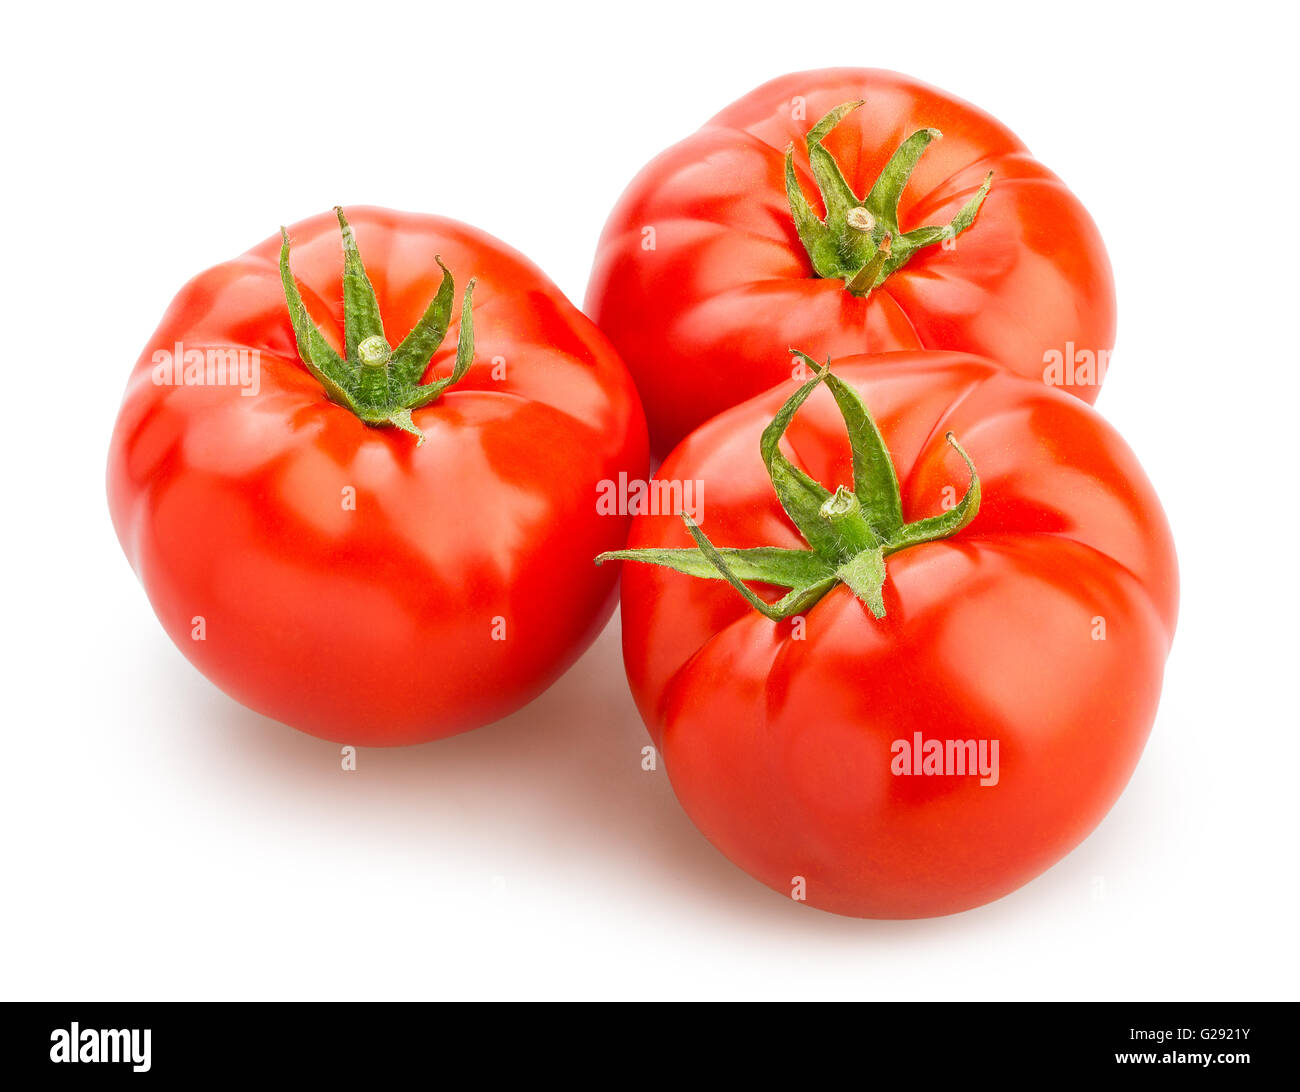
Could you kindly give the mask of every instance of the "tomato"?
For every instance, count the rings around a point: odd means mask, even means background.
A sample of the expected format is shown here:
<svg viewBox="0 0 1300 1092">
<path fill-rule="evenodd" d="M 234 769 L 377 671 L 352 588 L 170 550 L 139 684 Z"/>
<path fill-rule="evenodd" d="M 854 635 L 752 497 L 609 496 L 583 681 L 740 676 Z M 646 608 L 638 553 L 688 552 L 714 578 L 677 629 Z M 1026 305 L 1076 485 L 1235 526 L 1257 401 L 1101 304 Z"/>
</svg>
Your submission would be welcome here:
<svg viewBox="0 0 1300 1092">
<path fill-rule="evenodd" d="M 1095 402 L 1115 338 L 1115 302 L 1111 270 L 1099 232 L 1080 203 L 1003 124 L 966 102 L 908 77 L 879 70 L 841 68 L 787 75 L 761 86 L 650 163 L 631 184 L 603 229 L 585 306 L 622 355 L 643 395 L 654 450 L 663 454 L 702 421 L 790 376 L 777 351 L 795 345 L 819 357 L 923 348 L 971 352 Z"/>
<path fill-rule="evenodd" d="M 454 220 L 370 208 L 314 217 L 193 279 L 178 295 L 134 368 L 112 439 L 107 473 L 110 508 L 119 539 L 168 635 L 204 675 L 245 706 L 310 733 L 344 743 L 382 745 L 420 742 L 472 728 L 516 710 L 554 680 L 581 652 L 612 611 L 614 574 L 595 571 L 590 557 L 625 541 L 627 517 L 596 511 L 601 482 L 646 471 L 645 427 L 635 388 L 608 341 L 533 264 L 498 240 Z M 453 275 L 475 277 L 455 309 Z"/>
<path fill-rule="evenodd" d="M 948 914 L 994 900 L 1030 880 L 1075 847 L 1107 813 L 1135 768 L 1153 720 L 1177 615 L 1177 569 L 1170 531 L 1152 486 L 1119 435 L 1083 402 L 965 353 L 901 352 L 845 358 L 797 389 L 776 388 L 725 412 L 694 432 L 660 467 L 656 478 L 696 485 L 698 524 L 665 513 L 637 515 L 623 559 L 622 618 L 625 661 L 633 693 L 679 799 L 699 829 L 730 859 L 773 889 L 846 916 L 902 918 Z"/>
</svg>

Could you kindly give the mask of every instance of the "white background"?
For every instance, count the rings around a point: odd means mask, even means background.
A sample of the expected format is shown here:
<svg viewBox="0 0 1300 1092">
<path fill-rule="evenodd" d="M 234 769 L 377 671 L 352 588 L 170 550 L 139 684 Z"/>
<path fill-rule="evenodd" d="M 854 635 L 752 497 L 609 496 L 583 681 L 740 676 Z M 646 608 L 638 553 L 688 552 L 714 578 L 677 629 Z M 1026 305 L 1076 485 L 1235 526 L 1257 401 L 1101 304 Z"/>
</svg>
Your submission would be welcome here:
<svg viewBox="0 0 1300 1092">
<path fill-rule="evenodd" d="M 263 3 L 15 5 L 5 13 L 3 316 L 3 781 L 0 790 L 0 994 L 25 999 L 500 997 L 1055 998 L 1230 999 L 1296 997 L 1297 723 L 1297 203 L 1295 13 L 1284 7 L 1105 4 L 612 4 L 311 4 L 285 9 Z M 444 213 L 476 224 L 526 252 L 579 302 L 601 223 L 623 187 L 646 160 L 762 81 L 788 71 L 839 64 L 892 66 L 979 103 L 1011 126 L 1090 208 L 1111 250 L 1121 303 L 1119 341 L 1099 407 L 1129 438 L 1163 497 L 1181 553 L 1183 609 L 1158 720 L 1141 766 L 1116 808 L 1081 848 L 1029 886 L 991 906 L 946 919 L 886 924 L 838 918 L 776 896 L 727 863 L 687 822 L 662 774 L 639 770 L 644 732 L 625 688 L 615 621 L 581 663 L 533 706 L 490 728 L 413 750 L 362 752 L 357 773 L 340 773 L 338 749 L 245 711 L 208 684 L 167 641 L 112 535 L 102 488 L 107 441 L 128 371 L 174 292 L 193 273 L 235 255 L 288 223 L 341 201 Z"/>
</svg>

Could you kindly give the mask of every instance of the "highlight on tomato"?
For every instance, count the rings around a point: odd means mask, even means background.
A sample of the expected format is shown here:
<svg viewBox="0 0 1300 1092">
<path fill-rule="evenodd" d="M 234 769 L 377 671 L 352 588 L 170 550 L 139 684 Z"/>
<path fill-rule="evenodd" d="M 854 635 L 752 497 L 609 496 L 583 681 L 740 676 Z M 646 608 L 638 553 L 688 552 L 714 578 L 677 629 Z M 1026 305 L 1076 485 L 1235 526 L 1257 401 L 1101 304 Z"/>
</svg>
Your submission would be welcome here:
<svg viewBox="0 0 1300 1092">
<path fill-rule="evenodd" d="M 618 349 L 642 392 L 654 451 L 664 455 L 693 428 L 722 410 L 790 378 L 774 349 L 796 345 L 821 358 L 914 349 L 954 350 L 987 356 L 1024 375 L 1095 402 L 1115 339 L 1115 297 L 1108 257 L 1096 226 L 1079 201 L 1003 124 L 969 103 L 904 75 L 873 69 L 838 68 L 787 75 L 763 85 L 719 113 L 698 132 L 653 159 L 629 186 L 612 213 L 600 238 L 585 307 Z"/>
<path fill-rule="evenodd" d="M 633 382 L 607 340 L 534 265 L 499 241 L 455 220 L 357 207 L 311 218 L 193 279 L 176 297 L 132 372 L 110 445 L 107 494 L 117 535 L 168 635 L 205 676 L 248 707 L 307 732 L 343 743 L 385 745 L 422 742 L 488 723 L 526 704 L 576 659 L 613 611 L 614 573 L 593 573 L 590 556 L 624 543 L 628 516 L 596 510 L 601 484 L 647 472 L 646 428 Z M 467 279 L 457 306 L 455 277 Z"/>
<path fill-rule="evenodd" d="M 635 517 L 628 546 L 598 560 L 621 560 L 624 658 L 634 697 L 681 803 L 700 830 L 731 860 L 777 892 L 835 913 L 874 918 L 911 918 L 955 913 L 997 899 L 1042 873 L 1084 839 L 1109 811 L 1135 768 L 1153 721 L 1177 615 L 1177 568 L 1171 535 L 1157 497 L 1135 457 L 1115 431 L 1086 403 L 965 353 L 901 352 L 837 360 L 832 370 L 798 354 L 806 380 L 793 392 L 780 386 L 722 413 L 688 437 L 659 468 L 657 479 L 703 483 L 705 503 L 694 519 L 651 513 Z"/>
</svg>

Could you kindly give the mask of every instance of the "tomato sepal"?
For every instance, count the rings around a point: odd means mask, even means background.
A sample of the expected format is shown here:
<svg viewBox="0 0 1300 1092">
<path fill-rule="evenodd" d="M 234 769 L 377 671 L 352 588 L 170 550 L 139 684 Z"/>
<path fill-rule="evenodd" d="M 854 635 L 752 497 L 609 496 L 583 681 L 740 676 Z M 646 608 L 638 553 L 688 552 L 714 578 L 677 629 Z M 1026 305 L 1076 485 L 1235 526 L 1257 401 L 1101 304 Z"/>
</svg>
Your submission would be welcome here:
<svg viewBox="0 0 1300 1092">
<path fill-rule="evenodd" d="M 979 477 L 972 460 L 950 431 L 944 437 L 965 462 L 971 477 L 960 502 L 939 515 L 907 523 L 902 513 L 901 490 L 893 463 L 873 417 L 857 390 L 801 351 L 792 350 L 814 373 L 781 407 L 761 435 L 760 450 L 778 500 L 809 547 L 805 550 L 770 547 L 732 548 L 713 545 L 697 522 L 684 512 L 681 517 L 697 548 L 633 549 L 604 552 L 595 559 L 597 565 L 613 560 L 654 564 L 697 578 L 725 580 L 758 612 L 775 622 L 807 611 L 839 582 L 847 586 L 878 620 L 885 617 L 883 589 L 887 574 L 885 558 L 906 548 L 956 535 L 976 517 L 981 499 Z M 844 420 L 851 447 L 854 489 L 840 485 L 834 493 L 788 461 L 779 444 L 796 412 L 822 382 L 828 386 Z M 789 589 L 778 601 L 769 603 L 749 587 L 750 582 Z"/>
<path fill-rule="evenodd" d="M 420 382 L 432 356 L 446 336 L 454 300 L 454 278 L 437 254 L 434 259 L 443 273 L 439 289 L 418 321 L 395 350 L 386 338 L 377 298 L 342 207 L 335 207 L 344 249 L 343 295 L 345 355 L 340 356 L 311 319 L 290 267 L 290 240 L 287 230 L 281 227 L 280 276 L 300 358 L 333 401 L 348 409 L 364 423 L 373 427 L 393 427 L 416 436 L 418 446 L 425 438 L 411 417 L 412 411 L 427 405 L 464 377 L 473 362 L 474 340 L 472 301 L 475 281 L 470 279 L 463 294 L 455 364 L 451 375 L 425 384 Z"/>
<path fill-rule="evenodd" d="M 824 138 L 850 113 L 865 104 L 861 99 L 839 105 L 818 121 L 806 136 L 809 163 L 827 215 L 819 217 L 804 194 L 795 171 L 792 143 L 785 150 L 785 189 L 794 223 L 817 277 L 843 280 L 850 294 L 863 298 L 909 261 L 918 250 L 955 237 L 970 228 L 991 187 L 994 173 L 989 171 L 978 190 L 947 224 L 925 226 L 903 233 L 898 222 L 898 205 L 905 187 L 928 145 L 943 135 L 932 127 L 913 132 L 894 152 L 865 198 L 859 198 L 850 186 L 833 155 L 823 145 Z"/>
</svg>

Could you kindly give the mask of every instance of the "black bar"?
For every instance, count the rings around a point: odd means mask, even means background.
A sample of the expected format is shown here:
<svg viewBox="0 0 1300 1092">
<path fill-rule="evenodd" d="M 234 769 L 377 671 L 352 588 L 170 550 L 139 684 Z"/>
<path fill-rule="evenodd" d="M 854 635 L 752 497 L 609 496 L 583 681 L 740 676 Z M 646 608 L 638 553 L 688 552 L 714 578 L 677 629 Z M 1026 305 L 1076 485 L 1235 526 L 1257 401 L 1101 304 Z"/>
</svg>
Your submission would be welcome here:
<svg viewBox="0 0 1300 1092">
<path fill-rule="evenodd" d="M 1294 1005 L 1246 1003 L 874 1004 L 839 1014 L 800 1012 L 791 1004 L 772 1014 L 755 1008 L 725 1021 L 734 1031 L 720 1034 L 716 1016 L 684 1016 L 668 1022 L 627 1012 L 553 1019 L 490 1014 L 473 1005 L 318 1004 L 101 1004 L 47 1003 L 6 1006 L 0 1033 L 0 1073 L 50 1081 L 162 1081 L 280 1076 L 304 1079 L 380 1078 L 416 1074 L 460 1084 L 518 1073 L 536 1078 L 623 1083 L 623 1075 L 660 1073 L 667 1082 L 706 1076 L 731 1077 L 755 1070 L 801 1083 L 820 1084 L 845 1067 L 868 1081 L 909 1067 L 925 1085 L 944 1075 L 1043 1078 L 1114 1075 L 1128 1069 L 1149 1078 L 1243 1083 L 1293 1074 L 1298 1052 Z M 121 1061 L 65 1060 L 75 1026 L 82 1056 L 117 1053 Z M 105 1030 L 138 1034 L 104 1036 Z"/>
</svg>

